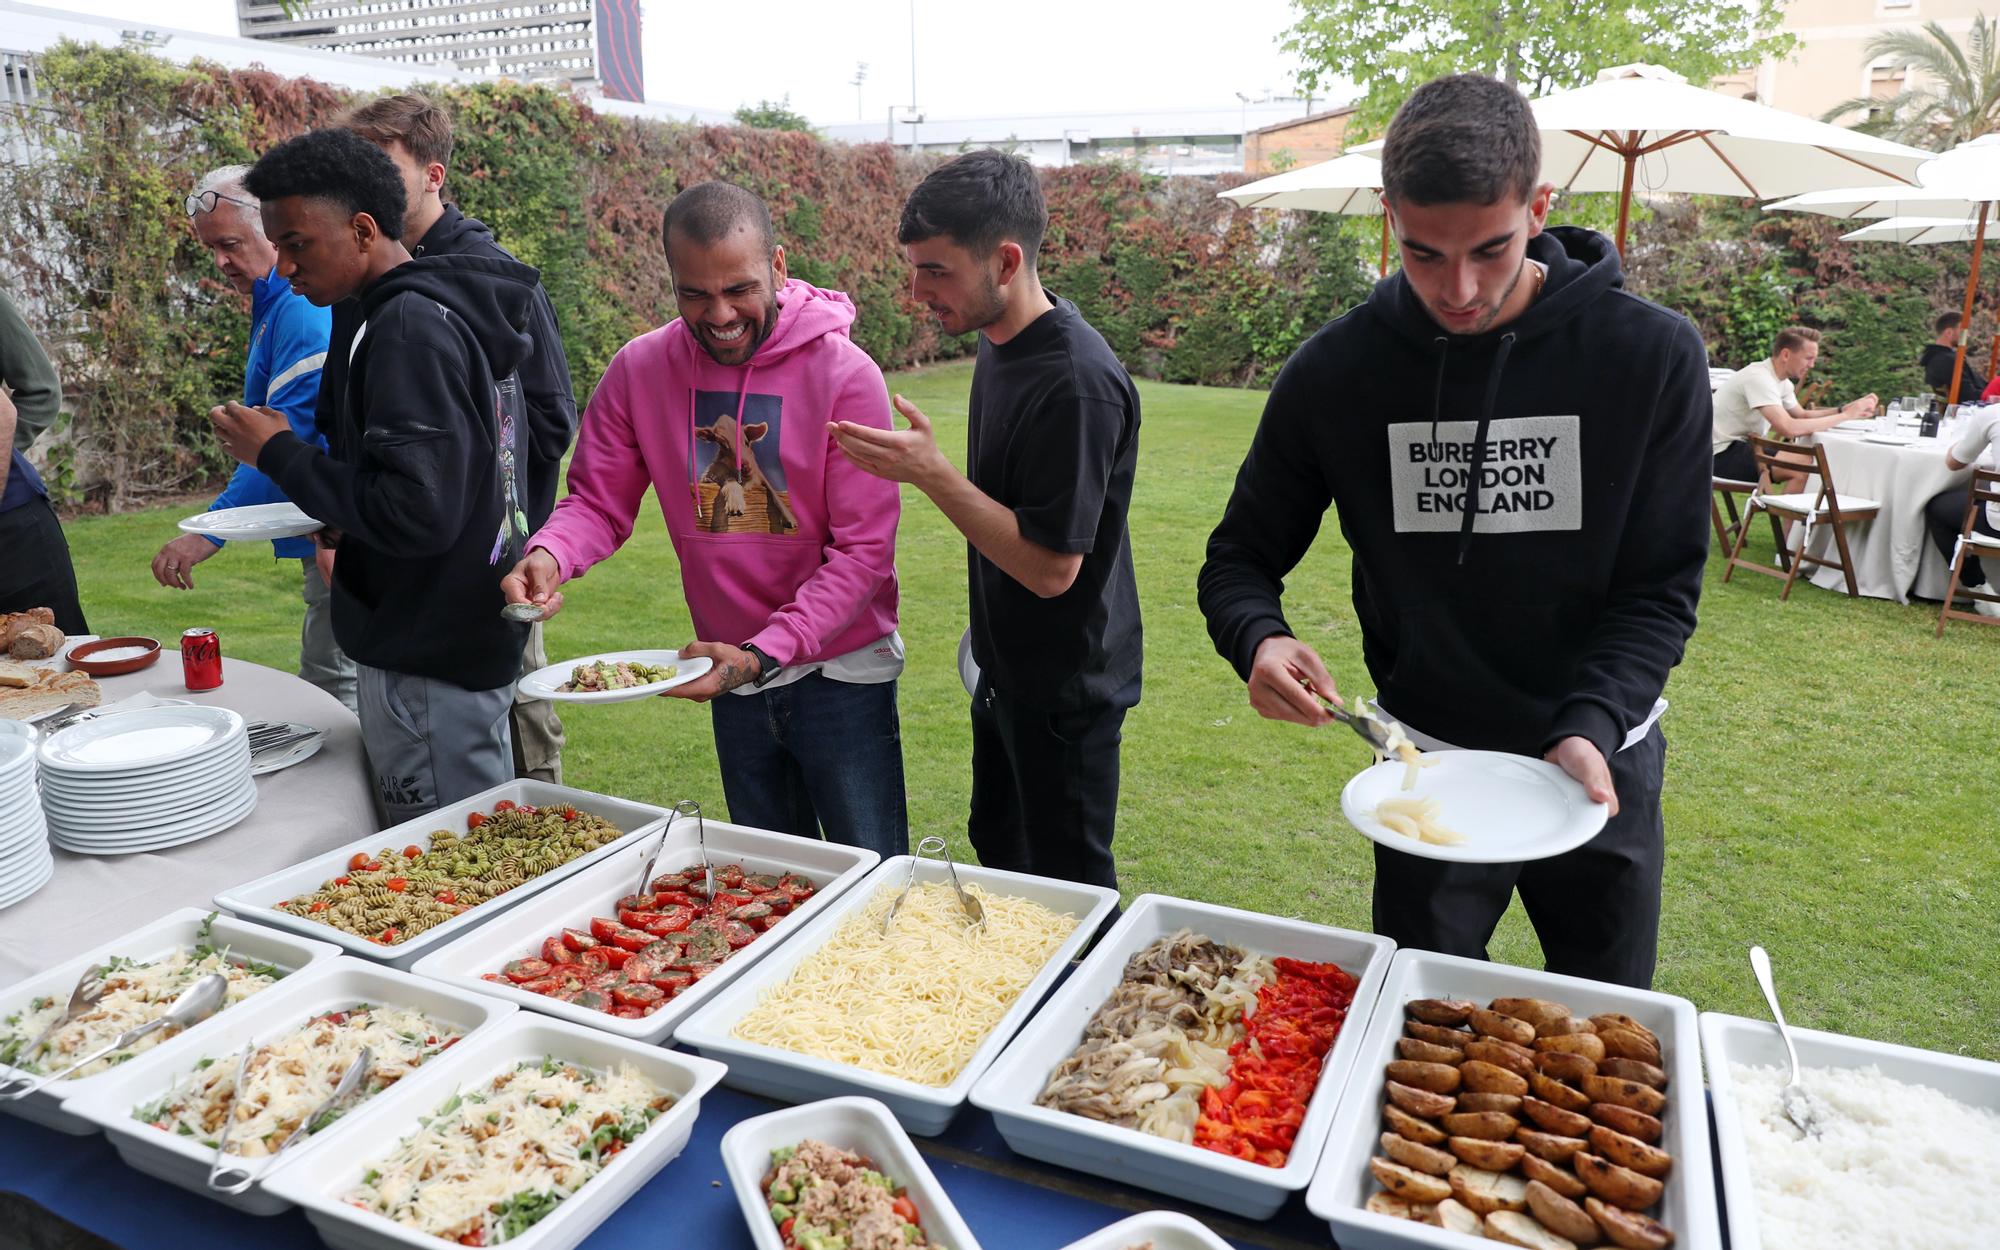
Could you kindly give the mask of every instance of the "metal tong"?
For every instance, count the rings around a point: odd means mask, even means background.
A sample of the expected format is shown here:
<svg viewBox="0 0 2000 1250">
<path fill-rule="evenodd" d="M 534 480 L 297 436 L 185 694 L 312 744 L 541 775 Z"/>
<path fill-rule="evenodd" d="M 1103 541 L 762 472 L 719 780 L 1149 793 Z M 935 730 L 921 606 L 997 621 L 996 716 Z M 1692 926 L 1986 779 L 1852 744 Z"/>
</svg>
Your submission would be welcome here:
<svg viewBox="0 0 2000 1250">
<path fill-rule="evenodd" d="M 186 1027 L 211 1015 L 221 1006 L 227 990 L 227 979 L 222 973 L 210 973 L 198 979 L 180 993 L 165 1013 L 151 1021 L 128 1030 L 91 1053 L 56 1072 L 36 1077 L 18 1077 L 0 1084 L 0 1101 L 16 1101 L 86 1065 L 114 1052 L 129 1047 L 155 1032 L 168 1027 Z"/>
<path fill-rule="evenodd" d="M 235 1100 L 243 1095 L 245 1072 L 256 1047 L 254 1039 L 246 1044 L 239 1061 L 232 1089 L 231 1104 L 225 1115 L 224 1127 L 206 1183 L 210 1189 L 230 1196 L 243 1193 L 270 1171 L 280 1157 L 296 1143 L 310 1135 L 313 1126 L 325 1115 L 353 1095 L 365 1079 L 372 1062 L 371 1048 L 363 1046 L 329 1097 L 311 1111 L 274 1151 L 253 1168 L 240 1163 L 226 1161 L 230 1133 L 235 1125 Z"/>
<path fill-rule="evenodd" d="M 34 1040 L 17 1057 L 15 1066 L 25 1066 L 46 1048 L 49 1041 L 59 1029 L 96 1004 L 105 992 L 104 965 L 94 963 L 81 975 L 63 1012 L 48 1024 Z"/>
<path fill-rule="evenodd" d="M 945 839 L 934 835 L 923 838 L 919 843 L 915 855 L 911 857 L 910 868 L 904 887 L 892 903 L 884 919 L 882 932 L 887 936 L 897 911 L 915 883 L 916 870 L 920 861 L 931 856 L 937 856 L 946 866 L 953 886 L 970 925 L 983 924 L 984 916 L 983 908 L 978 899 L 967 892 L 957 877 L 955 863 L 952 859 Z"/>
<path fill-rule="evenodd" d="M 712 898 L 714 889 L 713 871 L 705 852 L 705 825 L 699 804 L 692 800 L 682 800 L 673 807 L 658 842 L 644 863 L 639 883 L 633 892 L 639 894 L 650 893 L 649 888 L 657 862 L 664 849 L 676 820 L 685 817 L 691 817 L 697 822 L 697 840 L 698 850 L 705 873 L 704 886 L 707 895 Z"/>
<path fill-rule="evenodd" d="M 1360 736 L 1376 754 L 1386 756 L 1390 753 L 1388 745 L 1389 736 L 1378 709 L 1369 709 L 1364 702 L 1361 714 L 1353 713 L 1334 703 L 1325 695 L 1318 691 L 1311 681 L 1302 679 L 1301 683 L 1308 692 L 1321 702 L 1334 720 L 1347 726 Z"/>
</svg>

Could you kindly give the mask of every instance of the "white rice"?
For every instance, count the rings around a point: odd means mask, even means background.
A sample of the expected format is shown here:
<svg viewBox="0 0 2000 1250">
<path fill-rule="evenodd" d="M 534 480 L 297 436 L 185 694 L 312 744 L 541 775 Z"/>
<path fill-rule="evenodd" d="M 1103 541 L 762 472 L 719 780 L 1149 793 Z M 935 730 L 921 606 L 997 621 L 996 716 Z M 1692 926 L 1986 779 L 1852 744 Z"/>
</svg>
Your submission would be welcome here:
<svg viewBox="0 0 2000 1250">
<path fill-rule="evenodd" d="M 1996 1228 L 1987 1222 L 2000 1199 L 2000 1113 L 1959 1102 L 1934 1089 L 1886 1078 L 1876 1067 L 1805 1069 L 1801 1082 L 1822 1132 L 1805 1140 L 1782 1112 L 1779 1095 L 1790 1069 L 1730 1065 L 1748 1155 L 1763 1250 L 1826 1250 L 1833 1247 L 1867 1247 L 1871 1250 L 1987 1250 L 1996 1244 Z"/>
</svg>

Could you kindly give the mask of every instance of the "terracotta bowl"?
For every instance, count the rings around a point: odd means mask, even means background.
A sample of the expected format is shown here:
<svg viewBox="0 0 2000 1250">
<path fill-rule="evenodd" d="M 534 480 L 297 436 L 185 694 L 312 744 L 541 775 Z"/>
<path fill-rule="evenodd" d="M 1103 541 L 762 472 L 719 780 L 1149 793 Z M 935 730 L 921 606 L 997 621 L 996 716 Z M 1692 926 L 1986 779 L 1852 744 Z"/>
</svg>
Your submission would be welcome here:
<svg viewBox="0 0 2000 1250">
<path fill-rule="evenodd" d="M 132 673 L 154 664 L 159 658 L 161 647 L 157 640 L 145 637 L 127 636 L 101 639 L 76 646 L 69 651 L 66 658 L 71 668 L 94 677 L 107 677 Z M 145 647 L 145 654 L 112 660 L 92 660 L 93 655 L 135 647 Z"/>
</svg>

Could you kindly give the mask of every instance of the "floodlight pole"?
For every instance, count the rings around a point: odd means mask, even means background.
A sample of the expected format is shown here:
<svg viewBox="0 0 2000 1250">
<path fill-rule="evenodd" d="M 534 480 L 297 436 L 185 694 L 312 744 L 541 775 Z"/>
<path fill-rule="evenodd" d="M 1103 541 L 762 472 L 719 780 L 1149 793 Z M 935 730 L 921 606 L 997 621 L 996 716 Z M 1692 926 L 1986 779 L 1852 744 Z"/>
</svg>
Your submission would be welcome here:
<svg viewBox="0 0 2000 1250">
<path fill-rule="evenodd" d="M 1982 258 L 1984 237 L 1991 201 L 1981 201 L 1961 323 L 1966 329 L 1970 326 Z M 1951 383 L 1946 401 L 1947 406 L 1958 403 L 1967 345 L 1966 334 L 1962 331 L 1958 337 Z"/>
</svg>

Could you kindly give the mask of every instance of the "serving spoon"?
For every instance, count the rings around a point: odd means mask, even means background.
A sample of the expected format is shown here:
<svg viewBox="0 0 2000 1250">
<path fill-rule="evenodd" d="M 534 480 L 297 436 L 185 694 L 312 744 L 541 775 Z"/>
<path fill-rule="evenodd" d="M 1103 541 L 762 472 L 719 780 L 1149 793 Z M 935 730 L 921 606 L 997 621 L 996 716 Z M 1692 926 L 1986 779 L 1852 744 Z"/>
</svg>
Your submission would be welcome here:
<svg viewBox="0 0 2000 1250">
<path fill-rule="evenodd" d="M 0 1101 L 16 1101 L 57 1080 L 107 1055 L 131 1046 L 163 1028 L 184 1028 L 212 1015 L 222 1004 L 227 990 L 227 979 L 222 973 L 210 973 L 193 982 L 178 995 L 165 1013 L 151 1021 L 128 1030 L 83 1058 L 56 1072 L 38 1077 L 16 1078 L 0 1085 Z"/>
</svg>

